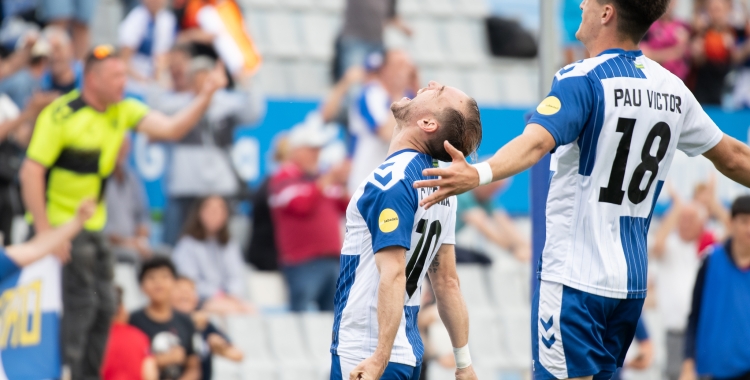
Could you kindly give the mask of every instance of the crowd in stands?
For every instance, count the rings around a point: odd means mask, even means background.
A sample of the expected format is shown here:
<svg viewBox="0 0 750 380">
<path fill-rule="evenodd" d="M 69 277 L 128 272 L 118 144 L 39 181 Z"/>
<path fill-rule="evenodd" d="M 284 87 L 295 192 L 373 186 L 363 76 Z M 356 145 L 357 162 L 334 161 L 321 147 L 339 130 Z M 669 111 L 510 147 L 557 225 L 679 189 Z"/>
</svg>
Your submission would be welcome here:
<svg viewBox="0 0 750 380">
<path fill-rule="evenodd" d="M 247 292 L 248 269 L 282 274 L 288 291 L 289 312 L 332 311 L 348 202 L 366 175 L 385 159 L 395 122 L 389 106 L 392 101 L 415 95 L 420 87 L 419 69 L 405 51 L 384 49 L 383 30 L 388 23 L 410 36 L 411 28 L 397 15 L 396 0 L 348 0 L 337 48 L 335 82 L 320 106 L 275 142 L 275 170 L 251 189 L 238 175 L 231 156 L 235 129 L 262 119 L 267 103 L 252 81 L 262 61 L 235 0 L 123 0 L 125 16 L 120 25 L 117 46 L 90 47 L 89 24 L 96 0 L 41 0 L 34 6 L 3 6 L 3 20 L 16 20 L 21 29 L 12 43 L 0 40 L 5 57 L 0 61 L 0 241 L 7 246 L 16 235 L 14 225 L 29 210 L 32 234 L 39 234 L 74 214 L 79 198 L 96 197 L 101 204 L 83 233 L 73 241 L 72 258 L 63 273 L 65 313 L 63 324 L 63 360 L 75 379 L 211 379 L 213 354 L 241 363 L 245 355 L 214 321 L 233 315 L 251 315 L 265 312 L 250 302 Z M 687 23 L 677 19 L 671 11 L 654 25 L 642 46 L 644 53 L 690 84 L 701 103 L 750 108 L 750 21 L 748 10 L 730 0 L 695 1 L 695 17 Z M 667 377 L 681 378 L 694 362 L 683 363 L 686 344 L 695 353 L 696 318 L 688 319 L 695 300 L 693 290 L 706 249 L 730 235 L 735 218 L 716 198 L 714 180 L 698 187 L 692 200 L 682 200 L 672 191 L 672 206 L 657 230 L 649 252 L 654 265 L 650 305 L 667 329 Z M 459 196 L 457 229 L 474 229 L 487 245 L 457 244 L 458 264 L 496 266 L 494 251 L 503 251 L 503 258 L 530 266 L 531 242 L 495 201 L 508 183 L 498 182 Z M 162 241 L 153 240 L 152 216 L 142 181 L 130 166 L 131 127 L 157 140 L 170 140 Z M 418 326 L 427 343 L 427 358 L 448 369 L 455 365 L 429 289 L 425 294 Z M 105 115 L 117 119 L 114 133 L 86 142 L 69 142 L 59 130 L 72 114 L 88 107 L 94 114 L 81 122 Z M 147 301 L 142 309 L 126 310 L 123 290 L 112 287 L 112 262 L 132 266 Z M 98 105 L 80 93 L 107 94 L 108 76 L 92 68 L 111 58 L 122 59 L 124 67 L 106 68 L 115 80 L 121 73 L 124 102 L 115 96 Z M 230 221 L 245 202 L 251 204 L 248 247 L 242 247 L 242 237 L 230 234 Z M 635 370 L 651 367 L 653 351 L 643 325 L 638 336 L 640 353 L 627 363 Z M 328 163 L 321 154 L 324 148 L 344 134 L 349 154 Z M 79 188 L 66 185 L 74 180 L 84 184 L 83 197 Z M 76 149 L 96 156 L 71 156 Z M 117 116 L 115 108 L 127 106 L 127 113 Z"/>
<path fill-rule="evenodd" d="M 681 19 L 676 13 L 676 9 L 683 0 L 673 0 L 667 13 L 652 26 L 641 45 L 644 54 L 662 65 L 685 82 L 694 93 L 698 101 L 704 105 L 722 106 L 729 109 L 750 109 L 750 16 L 747 2 L 738 0 L 696 0 L 690 2 L 693 6 L 691 19 Z M 566 50 L 566 59 L 571 62 L 585 55 L 573 37 L 580 18 L 577 8 L 580 2 L 575 0 L 566 0 L 564 4 L 566 30 L 571 47 Z"/>
</svg>

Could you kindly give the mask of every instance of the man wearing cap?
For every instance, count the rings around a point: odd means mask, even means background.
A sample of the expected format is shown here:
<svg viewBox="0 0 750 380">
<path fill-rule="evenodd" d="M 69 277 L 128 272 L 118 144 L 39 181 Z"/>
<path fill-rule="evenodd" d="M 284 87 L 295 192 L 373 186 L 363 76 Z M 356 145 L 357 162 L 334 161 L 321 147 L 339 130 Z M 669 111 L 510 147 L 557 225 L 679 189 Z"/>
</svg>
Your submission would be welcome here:
<svg viewBox="0 0 750 380">
<path fill-rule="evenodd" d="M 394 128 L 396 123 L 390 108 L 392 102 L 408 95 L 414 70 L 413 64 L 405 52 L 397 50 L 390 50 L 384 54 L 374 53 L 367 57 L 365 67 L 368 72 L 367 81 L 354 101 L 350 102 L 349 111 L 349 131 L 354 142 L 352 162 L 352 170 L 348 184 L 348 188 L 351 194 L 371 172 L 386 158 Z"/>
<path fill-rule="evenodd" d="M 136 100 L 123 98 L 126 79 L 126 65 L 114 48 L 105 45 L 97 47 L 87 55 L 84 68 L 84 82 L 80 91 L 74 90 L 60 97 L 41 112 L 20 174 L 23 198 L 35 232 L 40 233 L 67 222 L 75 216 L 75 208 L 83 199 L 96 197 L 99 201 L 94 216 L 85 223 L 85 229 L 72 241 L 71 260 L 63 267 L 62 286 L 64 312 L 61 335 L 64 364 L 68 365 L 73 379 L 97 379 L 111 319 L 115 311 L 112 255 L 101 232 L 106 222 L 106 208 L 102 198 L 107 180 L 113 172 L 120 147 L 126 134 L 135 129 L 155 140 L 176 140 L 188 133 L 205 111 L 215 91 L 227 84 L 223 69 L 217 66 L 205 83 L 198 96 L 178 114 L 169 117 L 151 110 Z M 62 253 L 71 247 L 60 246 L 57 253 Z"/>
<path fill-rule="evenodd" d="M 348 172 L 345 165 L 334 168 L 319 176 L 318 160 L 322 146 L 326 145 L 330 137 L 321 126 L 311 123 L 294 126 L 288 137 L 290 149 L 288 162 L 271 178 L 269 185 L 269 200 L 280 264 L 288 285 L 292 312 L 305 311 L 314 301 L 320 310 L 333 311 L 335 290 L 339 271 L 339 257 L 342 241 L 339 225 L 349 201 L 345 188 Z"/>
<path fill-rule="evenodd" d="M 717 380 L 737 380 L 750 379 L 750 302 L 750 221 L 750 196 L 741 196 L 732 204 L 729 230 L 731 238 L 726 242 L 709 248 L 696 278 L 692 301 L 692 310 L 690 314 L 686 334 L 685 359 L 680 380 L 694 380 L 698 378 L 709 378 Z"/>
</svg>

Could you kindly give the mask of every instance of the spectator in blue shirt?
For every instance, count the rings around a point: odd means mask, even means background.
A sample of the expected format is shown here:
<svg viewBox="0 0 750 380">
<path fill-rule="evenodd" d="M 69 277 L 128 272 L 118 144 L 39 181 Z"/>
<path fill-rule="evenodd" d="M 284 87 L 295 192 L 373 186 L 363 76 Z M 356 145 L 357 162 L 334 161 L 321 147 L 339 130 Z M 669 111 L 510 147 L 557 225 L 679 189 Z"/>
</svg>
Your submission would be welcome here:
<svg viewBox="0 0 750 380">
<path fill-rule="evenodd" d="M 43 30 L 43 37 L 50 45 L 49 68 L 42 75 L 40 79 L 40 86 L 42 91 L 54 91 L 64 94 L 81 87 L 83 79 L 83 64 L 75 58 L 74 49 L 72 42 L 66 30 L 55 26 L 49 26 Z"/>
<path fill-rule="evenodd" d="M 699 377 L 709 377 L 715 380 L 750 380 L 750 311 L 750 196 L 743 196 L 734 201 L 731 209 L 730 240 L 723 244 L 713 246 L 707 254 L 698 273 L 693 294 L 692 309 L 687 326 L 685 352 L 686 358 L 683 364 L 681 380 L 693 380 Z"/>
</svg>

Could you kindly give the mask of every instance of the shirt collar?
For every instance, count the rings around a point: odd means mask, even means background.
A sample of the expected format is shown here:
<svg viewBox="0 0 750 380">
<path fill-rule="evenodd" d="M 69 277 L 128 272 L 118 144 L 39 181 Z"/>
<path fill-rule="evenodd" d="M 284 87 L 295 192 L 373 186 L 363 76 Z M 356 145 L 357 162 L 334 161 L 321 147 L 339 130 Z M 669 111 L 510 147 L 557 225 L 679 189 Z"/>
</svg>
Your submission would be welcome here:
<svg viewBox="0 0 750 380">
<path fill-rule="evenodd" d="M 627 51 L 623 49 L 619 48 L 615 48 L 613 49 L 608 49 L 599 54 L 599 56 L 601 56 L 605 54 L 615 54 L 624 55 L 632 58 L 636 58 L 642 56 L 643 54 L 641 50 L 637 50 Z"/>
</svg>

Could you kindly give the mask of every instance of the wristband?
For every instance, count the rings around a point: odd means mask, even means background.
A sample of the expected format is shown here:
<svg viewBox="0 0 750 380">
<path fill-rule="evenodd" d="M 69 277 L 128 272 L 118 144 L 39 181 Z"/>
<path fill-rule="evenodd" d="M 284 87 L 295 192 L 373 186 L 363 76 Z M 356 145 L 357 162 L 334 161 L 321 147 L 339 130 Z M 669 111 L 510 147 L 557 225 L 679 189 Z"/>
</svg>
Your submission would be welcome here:
<svg viewBox="0 0 750 380">
<path fill-rule="evenodd" d="M 472 165 L 477 171 L 479 175 L 479 186 L 486 185 L 492 182 L 494 176 L 492 170 L 491 166 L 486 161 L 481 163 Z"/>
<path fill-rule="evenodd" d="M 469 348 L 468 344 L 461 348 L 453 348 L 456 365 L 458 369 L 463 369 L 469 367 L 472 363 L 470 355 Z"/>
</svg>

